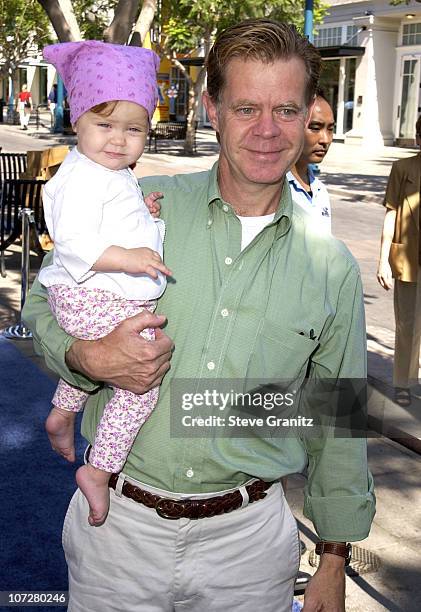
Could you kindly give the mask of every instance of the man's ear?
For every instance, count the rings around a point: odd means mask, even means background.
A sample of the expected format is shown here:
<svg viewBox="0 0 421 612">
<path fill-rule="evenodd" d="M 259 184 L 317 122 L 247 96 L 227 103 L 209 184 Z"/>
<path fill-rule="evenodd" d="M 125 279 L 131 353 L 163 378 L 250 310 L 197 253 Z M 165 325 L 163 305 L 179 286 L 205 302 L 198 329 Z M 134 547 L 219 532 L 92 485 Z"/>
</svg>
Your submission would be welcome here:
<svg viewBox="0 0 421 612">
<path fill-rule="evenodd" d="M 219 126 L 217 109 L 216 104 L 210 97 L 207 91 L 205 91 L 202 96 L 203 106 L 204 104 L 209 119 L 212 126 L 216 132 L 219 132 Z"/>
</svg>

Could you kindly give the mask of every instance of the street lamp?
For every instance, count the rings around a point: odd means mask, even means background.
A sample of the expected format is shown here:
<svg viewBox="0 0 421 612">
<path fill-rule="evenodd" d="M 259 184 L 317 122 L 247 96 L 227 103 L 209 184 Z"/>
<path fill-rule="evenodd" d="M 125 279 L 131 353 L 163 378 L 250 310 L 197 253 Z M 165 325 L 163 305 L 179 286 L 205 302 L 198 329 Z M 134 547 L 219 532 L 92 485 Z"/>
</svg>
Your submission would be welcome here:
<svg viewBox="0 0 421 612">
<path fill-rule="evenodd" d="M 14 93 L 13 76 L 13 72 L 15 68 L 15 64 L 11 63 L 9 69 L 9 96 L 7 116 L 8 120 L 13 126 L 14 122 L 14 99 L 15 95 Z M 6 36 L 6 42 L 9 43 L 13 42 L 14 38 L 13 34 Z"/>
<path fill-rule="evenodd" d="M 304 24 L 304 35 L 307 37 L 309 41 L 313 43 L 314 38 L 313 35 L 313 10 L 314 0 L 305 0 Z"/>
<path fill-rule="evenodd" d="M 12 63 L 9 68 L 9 94 L 8 109 L 7 114 L 8 120 L 13 126 L 14 122 L 14 98 L 15 96 L 14 91 L 13 76 L 13 72 L 15 67 Z"/>
<path fill-rule="evenodd" d="M 56 99 L 55 114 L 54 133 L 63 133 L 63 111 L 64 91 L 64 87 L 63 82 L 59 74 L 57 74 L 57 90 Z"/>
</svg>

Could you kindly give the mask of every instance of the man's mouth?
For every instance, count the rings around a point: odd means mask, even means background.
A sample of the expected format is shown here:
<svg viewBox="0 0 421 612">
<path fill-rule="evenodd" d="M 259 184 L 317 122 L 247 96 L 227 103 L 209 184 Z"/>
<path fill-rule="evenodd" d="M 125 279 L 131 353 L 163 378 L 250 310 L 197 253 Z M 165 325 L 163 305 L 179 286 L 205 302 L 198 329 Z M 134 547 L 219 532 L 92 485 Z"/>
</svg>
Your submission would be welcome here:
<svg viewBox="0 0 421 612">
<path fill-rule="evenodd" d="M 249 148 L 249 152 L 253 155 L 268 159 L 274 159 L 278 157 L 280 153 L 280 150 L 268 151 L 250 150 Z"/>
</svg>

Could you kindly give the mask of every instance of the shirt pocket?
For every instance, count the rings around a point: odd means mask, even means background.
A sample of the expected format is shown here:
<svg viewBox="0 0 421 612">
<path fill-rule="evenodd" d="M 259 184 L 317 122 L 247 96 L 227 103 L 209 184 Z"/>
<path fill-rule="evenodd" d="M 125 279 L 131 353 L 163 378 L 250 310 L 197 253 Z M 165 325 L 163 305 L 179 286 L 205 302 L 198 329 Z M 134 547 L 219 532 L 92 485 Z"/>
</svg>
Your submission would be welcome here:
<svg viewBox="0 0 421 612">
<path fill-rule="evenodd" d="M 285 387 L 290 387 L 292 383 L 301 382 L 305 377 L 310 358 L 319 345 L 317 338 L 313 339 L 287 328 L 265 320 L 257 335 L 248 361 L 246 378 L 248 383 L 263 383 L 270 380 L 285 383 Z"/>
</svg>

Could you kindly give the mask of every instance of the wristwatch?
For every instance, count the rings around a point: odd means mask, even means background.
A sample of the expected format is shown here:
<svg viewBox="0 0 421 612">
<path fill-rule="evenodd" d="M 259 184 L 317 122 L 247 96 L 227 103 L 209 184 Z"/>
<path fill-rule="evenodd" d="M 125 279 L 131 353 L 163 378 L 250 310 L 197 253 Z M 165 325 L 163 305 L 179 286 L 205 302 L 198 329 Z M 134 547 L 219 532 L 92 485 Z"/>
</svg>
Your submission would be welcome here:
<svg viewBox="0 0 421 612">
<path fill-rule="evenodd" d="M 345 560 L 345 566 L 349 565 L 350 561 L 351 561 L 352 547 L 350 543 L 340 542 L 333 542 L 319 541 L 316 545 L 315 551 L 317 555 L 321 555 L 324 553 L 334 554 L 343 557 Z"/>
</svg>

